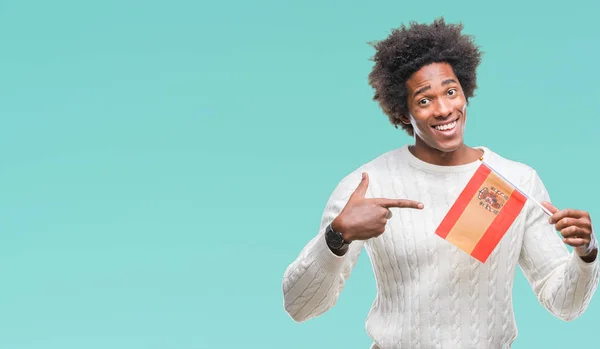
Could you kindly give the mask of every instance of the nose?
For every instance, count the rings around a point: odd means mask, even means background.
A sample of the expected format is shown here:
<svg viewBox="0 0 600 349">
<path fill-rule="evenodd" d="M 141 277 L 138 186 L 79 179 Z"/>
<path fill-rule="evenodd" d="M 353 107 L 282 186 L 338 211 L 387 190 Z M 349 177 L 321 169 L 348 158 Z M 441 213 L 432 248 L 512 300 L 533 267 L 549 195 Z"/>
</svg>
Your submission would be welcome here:
<svg viewBox="0 0 600 349">
<path fill-rule="evenodd" d="M 447 101 L 443 99 L 439 99 L 438 101 L 438 105 L 437 114 L 439 117 L 448 117 L 452 113 L 452 109 L 450 103 Z"/>
</svg>

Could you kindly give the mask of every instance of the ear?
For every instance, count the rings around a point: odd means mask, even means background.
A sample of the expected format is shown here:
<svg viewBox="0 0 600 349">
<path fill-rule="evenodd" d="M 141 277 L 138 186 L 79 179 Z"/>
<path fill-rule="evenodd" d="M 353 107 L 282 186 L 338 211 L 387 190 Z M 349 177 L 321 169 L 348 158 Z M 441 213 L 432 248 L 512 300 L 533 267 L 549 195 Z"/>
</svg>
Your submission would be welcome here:
<svg viewBox="0 0 600 349">
<path fill-rule="evenodd" d="M 401 118 L 399 118 L 402 123 L 409 125 L 411 124 L 410 120 L 407 116 L 403 115 L 401 116 L 399 117 Z"/>
</svg>

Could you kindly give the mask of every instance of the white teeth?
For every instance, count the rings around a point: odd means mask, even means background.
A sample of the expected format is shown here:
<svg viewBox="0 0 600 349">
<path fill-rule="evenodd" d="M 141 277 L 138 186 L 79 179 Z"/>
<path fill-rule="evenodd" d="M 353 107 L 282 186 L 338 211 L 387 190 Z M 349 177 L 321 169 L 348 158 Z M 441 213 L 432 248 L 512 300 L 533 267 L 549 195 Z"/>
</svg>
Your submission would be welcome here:
<svg viewBox="0 0 600 349">
<path fill-rule="evenodd" d="M 448 124 L 435 126 L 434 128 L 438 130 L 448 130 L 453 129 L 456 125 L 457 124 L 456 121 L 455 121 Z"/>
</svg>

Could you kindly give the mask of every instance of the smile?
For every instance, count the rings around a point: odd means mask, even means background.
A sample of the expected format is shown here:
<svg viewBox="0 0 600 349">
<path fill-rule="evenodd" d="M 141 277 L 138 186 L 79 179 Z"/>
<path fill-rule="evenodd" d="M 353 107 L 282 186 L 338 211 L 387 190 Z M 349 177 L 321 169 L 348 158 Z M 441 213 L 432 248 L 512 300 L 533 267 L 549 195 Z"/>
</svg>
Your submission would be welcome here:
<svg viewBox="0 0 600 349">
<path fill-rule="evenodd" d="M 453 121 L 445 124 L 433 126 L 436 130 L 443 131 L 451 130 L 455 128 L 457 124 L 457 120 L 455 120 Z"/>
</svg>

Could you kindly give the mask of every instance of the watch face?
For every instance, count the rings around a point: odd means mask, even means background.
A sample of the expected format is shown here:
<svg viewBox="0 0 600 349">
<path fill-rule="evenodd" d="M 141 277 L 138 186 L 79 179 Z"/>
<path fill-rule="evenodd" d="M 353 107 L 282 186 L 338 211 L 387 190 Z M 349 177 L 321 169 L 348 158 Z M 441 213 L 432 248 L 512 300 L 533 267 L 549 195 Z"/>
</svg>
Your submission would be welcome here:
<svg viewBox="0 0 600 349">
<path fill-rule="evenodd" d="M 326 233 L 327 233 L 326 239 L 331 248 L 338 249 L 344 246 L 344 241 L 340 233 L 338 233 L 332 230 L 329 226 Z"/>
</svg>

